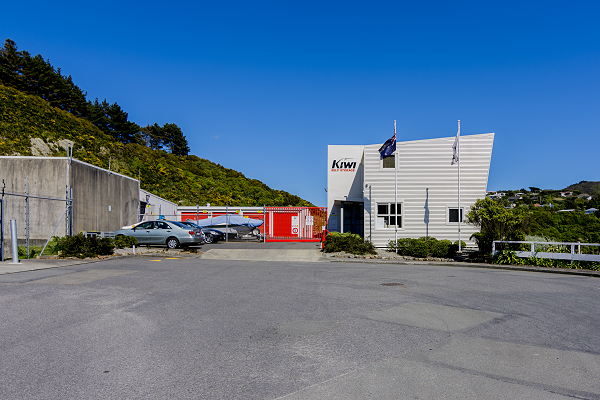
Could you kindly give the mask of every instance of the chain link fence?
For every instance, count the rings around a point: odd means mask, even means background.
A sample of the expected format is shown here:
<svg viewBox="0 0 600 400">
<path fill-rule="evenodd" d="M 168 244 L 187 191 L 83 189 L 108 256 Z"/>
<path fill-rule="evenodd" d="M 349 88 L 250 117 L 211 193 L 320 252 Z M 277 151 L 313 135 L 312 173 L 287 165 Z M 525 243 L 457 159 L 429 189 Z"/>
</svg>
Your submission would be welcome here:
<svg viewBox="0 0 600 400">
<path fill-rule="evenodd" d="M 4 261 L 12 242 L 10 227 L 10 221 L 15 219 L 17 230 L 17 244 L 25 253 L 26 257 L 30 257 L 33 249 L 38 254 L 54 236 L 72 235 L 72 200 L 68 198 L 61 199 L 57 198 L 31 195 L 29 193 L 29 185 L 26 183 L 23 193 L 6 192 L 3 179 L 0 203 L 0 261 Z"/>
</svg>

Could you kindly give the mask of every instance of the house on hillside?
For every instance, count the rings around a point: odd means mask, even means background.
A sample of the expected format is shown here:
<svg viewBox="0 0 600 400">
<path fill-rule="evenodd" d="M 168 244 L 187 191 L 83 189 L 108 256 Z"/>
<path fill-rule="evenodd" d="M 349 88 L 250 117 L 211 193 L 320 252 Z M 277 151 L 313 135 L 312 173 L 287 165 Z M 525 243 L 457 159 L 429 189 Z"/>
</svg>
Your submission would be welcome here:
<svg viewBox="0 0 600 400">
<path fill-rule="evenodd" d="M 501 192 L 493 191 L 488 191 L 486 195 L 491 199 L 497 200 L 505 196 L 505 193 Z"/>
<path fill-rule="evenodd" d="M 509 203 L 514 203 L 518 200 L 522 199 L 522 195 L 516 194 L 515 195 L 508 197 L 508 198 Z"/>
<path fill-rule="evenodd" d="M 395 238 L 415 238 L 427 236 L 454 241 L 458 240 L 459 221 L 461 221 L 461 238 L 471 246 L 476 244 L 468 239 L 477 229 L 464 223 L 464 217 L 476 200 L 485 198 L 494 137 L 494 133 L 462 136 L 460 140 L 460 171 L 461 177 L 460 206 L 458 202 L 458 164 L 451 165 L 454 137 L 398 142 L 396 154 L 381 160 L 378 150 L 382 144 L 360 145 L 328 145 L 327 226 L 328 231 L 349 232 L 361 235 L 379 247 L 385 247 L 389 241 Z M 397 192 L 395 193 L 395 175 L 397 175 Z"/>
</svg>

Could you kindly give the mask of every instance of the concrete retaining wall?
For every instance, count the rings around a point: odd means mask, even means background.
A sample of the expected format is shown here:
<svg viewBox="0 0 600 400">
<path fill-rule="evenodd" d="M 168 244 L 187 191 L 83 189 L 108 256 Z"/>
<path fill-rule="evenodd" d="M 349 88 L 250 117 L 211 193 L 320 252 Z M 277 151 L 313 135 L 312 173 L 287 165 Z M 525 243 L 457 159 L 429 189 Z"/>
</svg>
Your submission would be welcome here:
<svg viewBox="0 0 600 400">
<path fill-rule="evenodd" d="M 62 199 L 64 201 L 35 199 L 29 199 L 30 245 L 38 245 L 45 242 L 58 222 L 65 209 L 66 187 L 66 159 L 62 158 L 28 157 L 0 157 L 0 179 L 4 180 L 6 193 L 26 194 L 25 177 L 29 185 L 29 195 L 36 196 Z M 20 245 L 24 245 L 26 233 L 26 201 L 24 197 L 5 195 L 4 200 L 4 222 L 5 256 L 10 252 L 10 219 L 16 219 L 18 235 Z M 64 236 L 66 227 L 64 219 L 57 229 L 55 235 Z"/>
<path fill-rule="evenodd" d="M 73 195 L 73 233 L 84 231 L 115 231 L 126 225 L 136 223 L 139 206 L 139 182 L 134 179 L 78 161 L 73 159 L 68 169 L 69 180 L 67 182 L 67 159 L 62 157 L 0 157 L 0 180 L 4 179 L 6 193 L 25 194 L 25 176 L 29 184 L 29 195 L 59 199 L 63 201 L 29 198 L 30 246 L 43 245 L 59 221 L 65 209 L 66 187 L 71 186 Z M 25 210 L 26 204 L 25 197 L 5 195 L 4 214 L 5 258 L 10 253 L 10 219 L 15 219 L 17 223 L 19 245 L 24 245 L 26 234 Z M 66 232 L 66 223 L 64 217 L 53 235 L 64 236 Z"/>
<path fill-rule="evenodd" d="M 137 180 L 73 160 L 71 167 L 71 179 L 73 190 L 73 212 L 74 216 L 73 233 L 77 233 L 81 231 L 115 231 L 126 225 L 134 224 L 137 220 L 139 205 L 139 184 Z"/>
</svg>

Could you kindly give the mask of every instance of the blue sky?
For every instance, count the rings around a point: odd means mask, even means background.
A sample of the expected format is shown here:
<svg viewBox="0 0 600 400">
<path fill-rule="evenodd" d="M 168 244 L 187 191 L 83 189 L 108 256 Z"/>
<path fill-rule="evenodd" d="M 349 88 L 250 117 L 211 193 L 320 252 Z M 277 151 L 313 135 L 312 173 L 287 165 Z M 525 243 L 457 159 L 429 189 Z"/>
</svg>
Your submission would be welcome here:
<svg viewBox="0 0 600 400">
<path fill-rule="evenodd" d="M 175 123 L 183 129 L 192 153 L 262 181 L 273 188 L 288 191 L 323 207 L 326 203 L 327 144 L 381 144 L 393 134 L 393 120 L 398 120 L 398 141 L 454 136 L 459 118 L 462 134 L 496 132 L 487 190 L 516 189 L 533 186 L 558 190 L 581 180 L 599 181 L 598 152 L 600 141 L 600 1 L 416 2 L 301 1 L 160 2 L 150 1 L 59 2 L 30 1 L 26 6 L 17 2 L 4 3 L 0 37 L 13 39 L 19 48 L 45 57 L 93 98 L 118 103 L 138 125 Z"/>
</svg>

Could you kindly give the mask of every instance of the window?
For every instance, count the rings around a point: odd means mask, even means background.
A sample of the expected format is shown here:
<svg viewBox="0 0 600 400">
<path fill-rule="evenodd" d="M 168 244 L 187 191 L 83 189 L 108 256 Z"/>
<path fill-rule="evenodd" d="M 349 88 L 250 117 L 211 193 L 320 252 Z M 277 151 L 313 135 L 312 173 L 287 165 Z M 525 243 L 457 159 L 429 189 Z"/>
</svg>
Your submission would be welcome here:
<svg viewBox="0 0 600 400">
<path fill-rule="evenodd" d="M 152 229 L 153 222 L 149 221 L 145 222 L 142 223 L 135 227 L 137 228 L 142 229 Z"/>
<path fill-rule="evenodd" d="M 377 229 L 388 228 L 393 228 L 397 225 L 398 228 L 402 228 L 402 203 L 377 203 L 377 214 L 376 227 Z"/>
<path fill-rule="evenodd" d="M 387 157 L 382 160 L 382 168 L 391 168 L 391 169 L 395 168 L 395 155 L 392 155 Z"/>
<path fill-rule="evenodd" d="M 448 207 L 447 210 L 447 223 L 456 223 L 456 225 L 459 221 L 459 208 L 457 207 Z M 464 222 L 463 217 L 464 219 L 463 211 L 464 213 L 464 208 L 460 207 L 460 223 Z"/>
<path fill-rule="evenodd" d="M 167 223 L 160 221 L 156 221 L 155 224 L 155 228 L 153 229 L 171 229 L 171 228 Z"/>
</svg>

